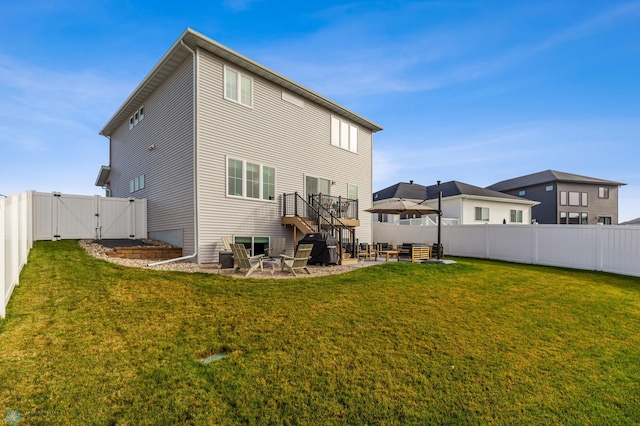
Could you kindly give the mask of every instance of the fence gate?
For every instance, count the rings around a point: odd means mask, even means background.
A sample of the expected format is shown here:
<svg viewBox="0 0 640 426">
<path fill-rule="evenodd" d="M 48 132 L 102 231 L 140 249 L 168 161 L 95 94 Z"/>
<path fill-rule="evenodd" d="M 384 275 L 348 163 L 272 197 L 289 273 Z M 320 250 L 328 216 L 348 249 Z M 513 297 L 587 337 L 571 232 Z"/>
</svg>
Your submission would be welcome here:
<svg viewBox="0 0 640 426">
<path fill-rule="evenodd" d="M 98 200 L 100 209 L 98 225 L 98 238 L 111 239 L 116 238 L 120 238 L 124 235 L 128 238 L 134 238 L 136 235 L 136 229 L 135 212 L 136 208 L 134 199 L 106 198 L 99 198 Z"/>
<path fill-rule="evenodd" d="M 115 198 L 107 198 L 99 196 L 85 196 L 56 193 L 36 193 L 35 202 L 35 240 L 126 238 L 146 238 L 147 234 L 146 225 L 146 200 Z"/>
</svg>

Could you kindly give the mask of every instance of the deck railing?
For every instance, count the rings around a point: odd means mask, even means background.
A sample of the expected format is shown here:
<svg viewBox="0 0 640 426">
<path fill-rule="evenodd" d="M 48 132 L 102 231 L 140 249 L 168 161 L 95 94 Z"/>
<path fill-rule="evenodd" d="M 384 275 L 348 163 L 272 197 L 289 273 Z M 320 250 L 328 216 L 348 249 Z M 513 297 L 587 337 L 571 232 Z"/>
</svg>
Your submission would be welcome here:
<svg viewBox="0 0 640 426">
<path fill-rule="evenodd" d="M 317 229 L 317 232 L 331 232 L 339 242 L 339 256 L 342 260 L 342 255 L 343 249 L 355 256 L 355 230 L 346 225 L 341 219 L 357 219 L 358 205 L 358 200 L 346 199 L 347 198 L 329 196 L 322 194 L 314 194 L 309 196 L 307 201 L 297 192 L 283 195 L 283 216 L 295 216 L 299 218 L 311 229 Z"/>
</svg>

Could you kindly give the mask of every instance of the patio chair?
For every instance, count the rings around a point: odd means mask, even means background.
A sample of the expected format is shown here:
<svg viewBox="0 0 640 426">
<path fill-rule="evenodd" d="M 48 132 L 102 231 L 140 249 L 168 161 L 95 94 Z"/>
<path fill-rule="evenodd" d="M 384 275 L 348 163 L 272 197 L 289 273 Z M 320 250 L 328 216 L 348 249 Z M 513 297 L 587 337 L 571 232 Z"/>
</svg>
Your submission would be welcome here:
<svg viewBox="0 0 640 426">
<path fill-rule="evenodd" d="M 259 267 L 262 272 L 263 270 L 263 255 L 249 256 L 246 249 L 244 245 L 240 244 L 231 244 L 231 250 L 233 253 L 234 259 L 237 264 L 234 269 L 233 274 L 240 269 L 244 269 L 248 270 L 245 276 L 246 278 Z"/>
<path fill-rule="evenodd" d="M 309 275 L 311 274 L 307 266 L 308 261 L 310 258 L 310 254 L 314 246 L 313 244 L 300 244 L 297 249 L 294 257 L 283 255 L 280 256 L 282 261 L 282 271 L 288 270 L 297 278 L 296 270 L 301 270 L 306 271 Z"/>
<path fill-rule="evenodd" d="M 370 248 L 369 244 L 363 243 L 361 243 L 357 245 L 357 258 L 362 258 L 366 259 L 370 258 Z"/>
<path fill-rule="evenodd" d="M 274 258 L 276 258 L 283 254 L 285 254 L 285 245 L 286 239 L 284 238 L 271 238 L 271 244 L 268 251 L 269 257 Z"/>
<path fill-rule="evenodd" d="M 224 250 L 227 251 L 231 251 L 232 238 L 223 236 L 224 237 L 221 237 L 224 247 Z"/>
</svg>

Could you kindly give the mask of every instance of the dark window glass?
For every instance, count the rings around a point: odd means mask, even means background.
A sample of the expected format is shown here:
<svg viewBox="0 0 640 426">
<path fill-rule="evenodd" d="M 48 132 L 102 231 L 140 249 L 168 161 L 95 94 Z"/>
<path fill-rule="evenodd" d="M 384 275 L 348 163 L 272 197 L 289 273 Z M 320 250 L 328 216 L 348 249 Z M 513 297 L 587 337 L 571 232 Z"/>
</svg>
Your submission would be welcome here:
<svg viewBox="0 0 640 426">
<path fill-rule="evenodd" d="M 580 193 L 578 192 L 569 192 L 569 205 L 572 206 L 579 206 L 580 204 Z"/>
<path fill-rule="evenodd" d="M 567 213 L 565 212 L 560 212 L 560 224 L 567 224 Z"/>
<path fill-rule="evenodd" d="M 580 224 L 580 213 L 574 212 L 569 212 L 568 214 L 569 218 L 568 223 L 571 224 Z"/>
<path fill-rule="evenodd" d="M 567 205 L 567 192 L 565 191 L 560 191 L 560 205 Z"/>
<path fill-rule="evenodd" d="M 608 199 L 609 197 L 609 188 L 607 187 L 599 187 L 598 193 L 598 197 Z"/>
</svg>

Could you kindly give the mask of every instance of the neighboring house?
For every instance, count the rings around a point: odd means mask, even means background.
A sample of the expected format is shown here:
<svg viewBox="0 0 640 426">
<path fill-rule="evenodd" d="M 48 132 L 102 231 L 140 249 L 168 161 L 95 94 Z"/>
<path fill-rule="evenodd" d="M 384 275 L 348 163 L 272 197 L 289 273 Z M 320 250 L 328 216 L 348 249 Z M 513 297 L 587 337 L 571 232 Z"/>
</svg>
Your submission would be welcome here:
<svg viewBox="0 0 640 426">
<path fill-rule="evenodd" d="M 416 184 L 411 181 L 407 183 L 399 183 L 374 193 L 374 207 L 385 200 L 402 198 L 423 203 L 434 209 L 438 208 L 439 191 L 442 191 L 442 204 L 443 218 L 452 219 L 457 219 L 459 224 L 525 224 L 531 223 L 531 208 L 538 203 L 526 199 L 456 181 L 445 182 L 439 185 L 425 186 Z M 379 216 L 379 220 L 392 222 L 397 218 Z"/>
<path fill-rule="evenodd" d="M 323 194 L 323 205 L 343 207 L 324 211 L 322 215 L 340 214 L 343 219 L 338 226 L 350 229 L 350 234 L 366 242 L 371 240 L 371 215 L 361 212 L 371 206 L 372 137 L 381 127 L 323 96 L 190 29 L 186 30 L 99 132 L 110 140 L 110 164 L 101 168 L 96 185 L 104 187 L 108 196 L 144 198 L 148 199 L 148 236 L 180 246 L 185 254 L 201 263 L 215 262 L 223 249 L 222 236 L 232 236 L 236 242 L 245 244 L 255 254 L 265 252 L 272 237 L 285 237 L 290 255 L 297 240 L 312 228 L 313 223 L 293 219 L 311 215 L 307 203 L 312 195 Z"/>
<path fill-rule="evenodd" d="M 640 225 L 640 217 L 635 219 L 621 223 L 619 224 L 622 225 Z"/>
<path fill-rule="evenodd" d="M 486 188 L 537 201 L 541 203 L 532 209 L 532 216 L 535 221 L 544 224 L 618 224 L 618 190 L 624 183 L 550 170 L 540 172 L 503 181 L 492 185 Z"/>
</svg>

